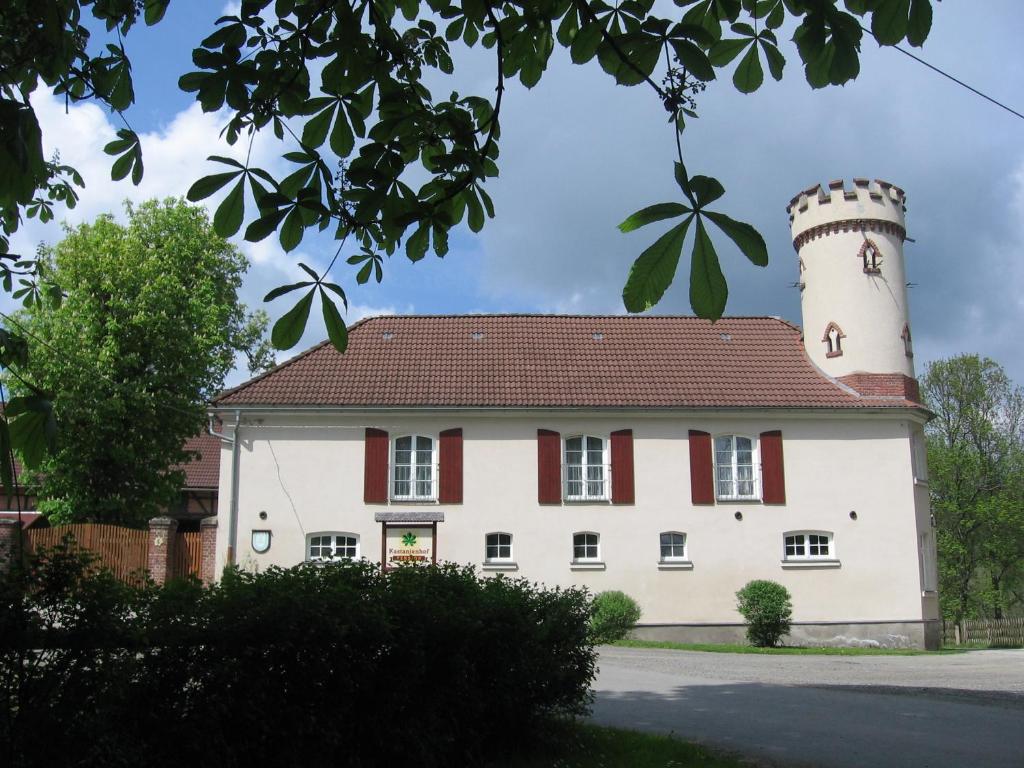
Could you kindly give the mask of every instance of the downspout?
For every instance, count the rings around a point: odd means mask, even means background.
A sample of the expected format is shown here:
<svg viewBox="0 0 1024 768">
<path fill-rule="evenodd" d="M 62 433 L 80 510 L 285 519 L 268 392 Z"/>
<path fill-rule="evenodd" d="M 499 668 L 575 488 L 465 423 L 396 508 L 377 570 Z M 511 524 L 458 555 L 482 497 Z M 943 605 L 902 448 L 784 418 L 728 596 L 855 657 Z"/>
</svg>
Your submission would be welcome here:
<svg viewBox="0 0 1024 768">
<path fill-rule="evenodd" d="M 230 437 L 225 433 L 218 433 L 214 428 L 214 414 L 209 414 L 208 433 L 218 438 L 223 442 L 231 444 L 232 450 L 231 496 L 229 505 L 228 542 L 226 560 L 227 565 L 234 565 L 237 539 L 239 474 L 240 460 L 240 442 L 239 438 L 240 418 L 240 409 L 234 409 L 235 420 L 233 433 Z"/>
</svg>

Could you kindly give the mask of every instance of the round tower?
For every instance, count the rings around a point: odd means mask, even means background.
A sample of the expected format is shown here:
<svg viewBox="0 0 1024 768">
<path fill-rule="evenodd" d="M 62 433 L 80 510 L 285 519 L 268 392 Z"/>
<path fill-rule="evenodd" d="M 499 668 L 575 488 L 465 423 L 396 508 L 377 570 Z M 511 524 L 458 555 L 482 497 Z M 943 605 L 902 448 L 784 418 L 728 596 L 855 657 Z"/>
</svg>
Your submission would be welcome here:
<svg viewBox="0 0 1024 768">
<path fill-rule="evenodd" d="M 849 191 L 842 180 L 830 182 L 826 191 L 819 184 L 795 196 L 788 207 L 794 247 L 798 255 L 804 345 L 811 360 L 829 376 L 840 377 L 858 373 L 874 373 L 914 375 L 912 343 L 908 312 L 903 243 L 906 238 L 904 191 L 886 182 L 857 178 Z"/>
</svg>

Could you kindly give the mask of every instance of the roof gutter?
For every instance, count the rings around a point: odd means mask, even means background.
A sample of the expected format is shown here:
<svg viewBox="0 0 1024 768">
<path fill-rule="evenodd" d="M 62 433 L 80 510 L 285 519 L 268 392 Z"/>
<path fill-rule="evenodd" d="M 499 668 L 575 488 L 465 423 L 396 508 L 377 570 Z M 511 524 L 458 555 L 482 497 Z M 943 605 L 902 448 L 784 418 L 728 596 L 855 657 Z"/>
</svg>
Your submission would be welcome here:
<svg viewBox="0 0 1024 768">
<path fill-rule="evenodd" d="M 217 432 L 214 428 L 214 413 L 209 413 L 208 430 L 209 434 L 232 446 L 231 494 L 229 508 L 228 533 L 228 541 L 226 557 L 226 565 L 234 565 L 237 540 L 238 514 L 239 473 L 240 463 L 240 445 L 239 434 L 241 414 L 241 409 L 234 408 L 234 428 L 230 437 L 225 432 Z"/>
<path fill-rule="evenodd" d="M 819 418 L 824 414 L 829 416 L 861 418 L 866 415 L 904 417 L 910 414 L 924 414 L 929 417 L 930 412 L 922 405 L 893 404 L 885 405 L 886 398 L 877 398 L 878 405 L 842 406 L 589 406 L 462 406 L 410 405 L 388 406 L 357 405 L 349 406 L 265 404 L 254 404 L 210 407 L 210 413 L 244 412 L 251 415 L 306 414 L 355 414 L 384 413 L 400 415 L 423 414 L 467 413 L 518 417 L 526 414 L 545 414 L 628 415 L 658 418 L 669 416 L 723 416 L 747 418 L 758 415 L 777 417 Z"/>
</svg>

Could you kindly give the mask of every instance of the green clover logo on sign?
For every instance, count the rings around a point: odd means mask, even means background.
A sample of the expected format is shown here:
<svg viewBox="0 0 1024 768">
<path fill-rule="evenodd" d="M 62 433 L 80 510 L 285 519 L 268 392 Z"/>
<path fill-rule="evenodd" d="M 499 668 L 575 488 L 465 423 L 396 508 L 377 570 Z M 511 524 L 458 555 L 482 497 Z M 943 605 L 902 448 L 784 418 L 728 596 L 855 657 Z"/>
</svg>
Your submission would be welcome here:
<svg viewBox="0 0 1024 768">
<path fill-rule="evenodd" d="M 407 532 L 407 533 L 403 535 L 401 541 L 404 546 L 410 547 L 415 546 L 417 540 L 417 536 L 411 532 Z"/>
</svg>

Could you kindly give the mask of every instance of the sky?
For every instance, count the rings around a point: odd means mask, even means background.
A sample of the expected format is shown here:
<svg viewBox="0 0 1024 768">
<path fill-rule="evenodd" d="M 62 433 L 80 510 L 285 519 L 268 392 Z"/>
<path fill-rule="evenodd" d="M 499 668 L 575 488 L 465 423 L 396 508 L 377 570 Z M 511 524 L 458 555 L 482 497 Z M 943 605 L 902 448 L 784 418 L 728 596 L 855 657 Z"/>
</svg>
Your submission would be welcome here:
<svg viewBox="0 0 1024 768">
<path fill-rule="evenodd" d="M 963 353 L 985 354 L 1002 364 L 1018 384 L 1024 379 L 1024 122 L 891 49 L 882 49 L 865 36 L 858 79 L 844 87 L 814 91 L 806 84 L 795 48 L 784 33 L 781 48 L 788 62 L 783 83 L 768 80 L 758 93 L 743 96 L 731 86 L 731 68 L 698 97 L 699 119 L 691 122 L 683 138 L 688 170 L 718 177 L 727 190 L 717 209 L 757 227 L 767 241 L 771 264 L 763 269 L 752 266 L 725 240 L 717 244 L 730 289 L 727 315 L 776 315 L 800 323 L 797 269 L 785 207 L 794 194 L 819 182 L 860 177 L 884 179 L 908 191 L 906 270 L 918 376 L 929 361 Z M 477 236 L 464 226 L 452 233 L 450 253 L 442 260 L 431 256 L 414 265 L 398 254 L 386 263 L 383 283 L 356 286 L 354 268 L 339 259 L 331 274 L 349 296 L 348 323 L 372 314 L 496 312 L 623 314 L 621 291 L 633 259 L 668 226 L 653 225 L 625 236 L 614 226 L 639 207 L 680 197 L 672 176 L 674 138 L 659 101 L 649 88 L 619 86 L 597 66 L 574 66 L 559 47 L 540 83 L 531 90 L 510 81 L 501 114 L 500 176 L 486 183 L 498 213 Z M 219 7 L 203 0 L 174 0 L 160 26 L 133 30 L 126 40 L 137 98 L 127 117 L 141 136 L 146 170 L 141 186 L 109 181 L 110 159 L 101 152 L 121 122 L 95 104 L 70 105 L 41 89 L 33 98 L 48 153 L 55 150 L 87 180 L 79 206 L 45 225 L 30 219 L 13 238 L 12 250 L 26 252 L 61 239 L 61 221 L 75 225 L 105 212 L 121 213 L 123 201 L 184 195 L 193 181 L 216 170 L 204 157 L 216 153 L 244 159 L 243 143 L 230 148 L 219 136 L 226 114 L 204 114 L 191 95 L 177 90 L 177 77 L 191 69 L 191 50 L 213 30 Z M 1024 113 L 1024 57 L 1014 53 L 1024 32 L 1018 0 L 937 4 L 932 33 L 918 56 Z M 291 308 L 293 296 L 263 305 L 262 298 L 272 287 L 304 277 L 297 262 L 324 269 L 337 248 L 329 236 L 308 234 L 297 251 L 285 255 L 272 237 L 256 244 L 234 239 L 251 263 L 240 296 L 249 307 L 265 307 L 273 320 Z M 493 97 L 493 52 L 457 50 L 455 79 L 431 82 L 437 95 L 451 90 Z M 681 261 L 676 281 L 652 314 L 689 314 L 686 261 Z M 254 143 L 254 162 L 272 172 L 283 170 L 282 147 L 269 134 Z M 317 311 L 296 349 L 277 353 L 280 361 L 326 337 L 321 317 Z M 248 378 L 243 366 L 229 377 L 229 386 Z"/>
</svg>

